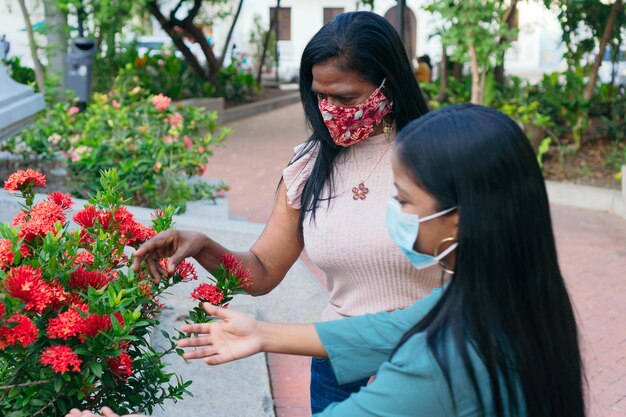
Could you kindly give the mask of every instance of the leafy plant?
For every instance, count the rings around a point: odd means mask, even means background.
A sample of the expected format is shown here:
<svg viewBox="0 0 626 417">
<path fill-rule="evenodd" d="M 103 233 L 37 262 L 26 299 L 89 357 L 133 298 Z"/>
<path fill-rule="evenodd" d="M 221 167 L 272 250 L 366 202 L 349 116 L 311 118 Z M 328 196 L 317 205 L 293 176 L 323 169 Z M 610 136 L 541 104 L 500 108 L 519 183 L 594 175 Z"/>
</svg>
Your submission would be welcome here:
<svg viewBox="0 0 626 417">
<path fill-rule="evenodd" d="M 29 67 L 22 66 L 20 58 L 16 56 L 11 56 L 13 57 L 3 59 L 1 62 L 4 64 L 7 69 L 8 75 L 14 80 L 20 83 L 36 87 L 35 73 L 33 69 Z"/>
<path fill-rule="evenodd" d="M 168 399 L 181 400 L 191 383 L 165 370 L 164 357 L 173 352 L 182 353 L 176 346 L 176 340 L 185 335 L 179 332 L 174 338 L 163 332 L 171 347 L 163 349 L 151 346 L 151 334 L 159 323 L 159 314 L 163 307 L 158 297 L 176 283 L 198 279 L 194 267 L 186 261 L 180 262 L 173 275 L 155 283 L 149 280 L 146 265 L 136 275 L 129 267 L 129 259 L 125 252 L 126 247 L 137 248 L 141 243 L 173 225 L 172 217 L 176 210 L 170 207 L 154 214 L 151 228 L 138 223 L 122 205 L 122 184 L 115 170 L 102 172 L 102 190 L 90 198 L 89 203 L 72 217 L 76 227 L 71 227 L 65 216 L 74 203 L 67 194 L 51 193 L 46 200 L 34 204 L 34 188 L 46 185 L 46 178 L 36 171 L 26 170 L 13 173 L 5 183 L 5 189 L 19 192 L 26 203 L 10 225 L 0 224 L 0 415 L 14 417 L 46 416 L 53 417 L 63 416 L 72 407 L 94 409 L 113 404 L 119 413 L 151 411 Z M 216 284 L 201 284 L 192 294 L 192 298 L 221 305 L 241 291 L 251 275 L 233 255 L 227 255 L 214 278 Z M 191 318 L 209 319 L 190 312 Z M 212 300 L 204 299 L 210 293 Z"/>
<path fill-rule="evenodd" d="M 65 157 L 70 174 L 75 195 L 83 197 L 100 189 L 99 177 L 101 171 L 116 167 L 123 182 L 123 193 L 132 197 L 132 204 L 153 207 L 167 204 L 179 207 L 184 211 L 187 201 L 207 198 L 212 199 L 228 187 L 222 184 L 213 185 L 203 182 L 195 184 L 188 181 L 192 176 L 203 173 L 211 152 L 210 148 L 223 140 L 230 131 L 217 125 L 215 113 L 192 107 L 172 107 L 170 98 L 161 94 L 155 95 L 148 94 L 142 87 L 132 84 L 132 79 L 120 75 L 116 80 L 113 90 L 107 95 L 97 94 L 84 112 L 65 103 L 56 104 L 28 130 L 21 133 L 21 139 L 28 147 L 28 151 L 49 157 Z"/>
<path fill-rule="evenodd" d="M 249 72 L 241 71 L 236 64 L 236 61 L 233 60 L 228 66 L 221 69 L 219 73 L 220 82 L 225 99 L 233 103 L 239 103 L 248 100 L 253 93 L 257 90 L 257 86 L 253 74 Z"/>
</svg>

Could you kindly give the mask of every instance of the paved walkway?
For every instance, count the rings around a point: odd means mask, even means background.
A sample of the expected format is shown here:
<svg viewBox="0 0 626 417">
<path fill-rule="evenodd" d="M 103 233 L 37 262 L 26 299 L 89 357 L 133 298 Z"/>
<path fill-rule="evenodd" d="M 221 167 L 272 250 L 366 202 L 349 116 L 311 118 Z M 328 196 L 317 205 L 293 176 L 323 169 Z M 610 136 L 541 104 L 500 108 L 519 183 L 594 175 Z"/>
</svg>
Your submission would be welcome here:
<svg viewBox="0 0 626 417">
<path fill-rule="evenodd" d="M 626 417 L 626 222 L 609 214 L 554 205 L 553 215 L 561 266 L 574 300 L 581 326 L 589 391 L 589 417 Z M 224 179 L 232 188 L 229 194 L 230 211 L 233 216 L 258 223 L 264 223 L 270 215 L 281 170 L 291 157 L 293 147 L 305 140 L 307 136 L 301 106 L 298 104 L 228 124 L 235 130 L 224 147 L 216 150 L 207 170 L 207 177 Z M 298 417 L 310 415 L 308 387 L 310 359 L 278 355 L 269 355 L 268 362 L 277 417 Z M 303 256 L 303 261 L 321 281 L 324 275 Z"/>
</svg>

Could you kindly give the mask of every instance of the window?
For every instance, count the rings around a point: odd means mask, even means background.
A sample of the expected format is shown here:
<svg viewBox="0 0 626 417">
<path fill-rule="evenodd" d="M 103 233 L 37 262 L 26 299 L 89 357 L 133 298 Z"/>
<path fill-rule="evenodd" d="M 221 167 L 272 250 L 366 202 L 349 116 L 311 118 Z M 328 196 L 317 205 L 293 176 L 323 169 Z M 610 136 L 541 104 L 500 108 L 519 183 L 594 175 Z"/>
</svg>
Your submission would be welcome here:
<svg viewBox="0 0 626 417">
<path fill-rule="evenodd" d="M 291 41 L 291 7 L 280 7 L 278 14 L 278 41 Z M 270 7 L 270 20 L 273 20 L 275 15 L 275 7 Z"/>
<path fill-rule="evenodd" d="M 344 12 L 344 8 L 324 8 L 323 11 L 323 23 L 324 25 L 328 23 L 331 19 L 340 14 Z"/>
</svg>

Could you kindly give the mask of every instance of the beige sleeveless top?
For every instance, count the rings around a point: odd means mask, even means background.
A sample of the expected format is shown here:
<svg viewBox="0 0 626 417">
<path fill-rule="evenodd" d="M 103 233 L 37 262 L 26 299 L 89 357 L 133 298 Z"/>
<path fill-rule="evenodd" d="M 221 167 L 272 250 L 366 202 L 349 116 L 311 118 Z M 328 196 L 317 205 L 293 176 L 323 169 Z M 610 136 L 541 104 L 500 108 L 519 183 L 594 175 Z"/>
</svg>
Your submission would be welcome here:
<svg viewBox="0 0 626 417">
<path fill-rule="evenodd" d="M 389 236 L 386 227 L 386 210 L 388 199 L 395 194 L 391 164 L 392 149 L 382 133 L 351 146 L 355 148 L 345 152 L 336 159 L 334 171 L 335 195 L 328 206 L 324 201 L 316 212 L 315 222 L 306 218 L 303 227 L 305 247 L 309 256 L 325 274 L 329 296 L 329 303 L 322 315 L 322 321 L 407 307 L 417 300 L 431 293 L 432 288 L 441 286 L 441 270 L 437 266 L 418 271 L 412 266 Z M 289 204 L 297 209 L 301 208 L 300 199 L 303 188 L 310 175 L 318 150 L 314 148 L 310 152 L 283 170 L 283 178 L 286 185 Z M 365 184 L 369 190 L 365 200 L 354 200 L 352 189 L 369 174 Z M 355 156 L 361 173 L 356 172 Z M 296 148 L 296 155 L 300 149 L 301 145 Z"/>
</svg>

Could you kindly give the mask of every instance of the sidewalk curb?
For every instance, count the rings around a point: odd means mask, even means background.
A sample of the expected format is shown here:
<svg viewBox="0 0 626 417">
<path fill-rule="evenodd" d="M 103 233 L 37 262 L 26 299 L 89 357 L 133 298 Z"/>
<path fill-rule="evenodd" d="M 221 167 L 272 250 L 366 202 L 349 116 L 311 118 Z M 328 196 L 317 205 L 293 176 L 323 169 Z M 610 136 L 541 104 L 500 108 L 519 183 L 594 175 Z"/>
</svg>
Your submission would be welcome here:
<svg viewBox="0 0 626 417">
<path fill-rule="evenodd" d="M 225 123 L 245 118 L 280 108 L 300 101 L 300 95 L 298 91 L 269 99 L 233 107 L 226 109 L 218 115 L 218 122 Z"/>
<path fill-rule="evenodd" d="M 552 181 L 546 181 L 546 186 L 550 202 L 567 206 L 579 208 L 603 211 L 615 214 L 626 220 L 626 189 L 625 181 L 622 179 L 622 190 L 616 190 L 568 183 L 564 183 Z M 626 171 L 625 167 L 622 171 Z"/>
</svg>

